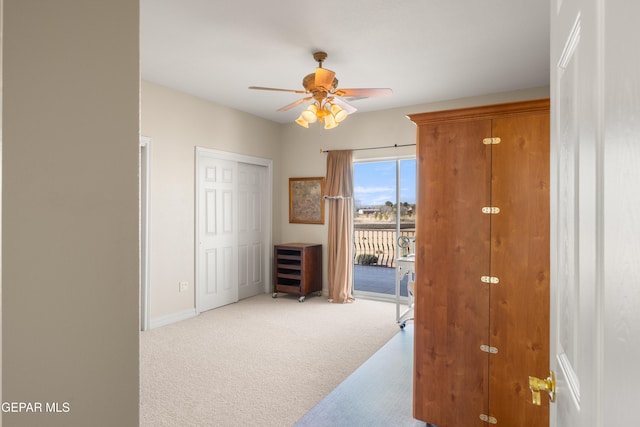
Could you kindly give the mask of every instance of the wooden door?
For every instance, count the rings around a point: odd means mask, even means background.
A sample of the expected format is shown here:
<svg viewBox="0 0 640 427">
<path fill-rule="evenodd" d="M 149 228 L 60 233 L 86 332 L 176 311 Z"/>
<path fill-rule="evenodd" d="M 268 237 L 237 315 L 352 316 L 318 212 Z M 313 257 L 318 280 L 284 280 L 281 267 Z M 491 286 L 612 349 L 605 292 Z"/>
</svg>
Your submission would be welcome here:
<svg viewBox="0 0 640 427">
<path fill-rule="evenodd" d="M 418 124 L 418 210 L 417 230 L 414 383 L 414 417 L 441 427 L 501 425 L 548 425 L 548 406 L 538 411 L 532 406 L 527 376 L 548 371 L 549 243 L 549 127 L 548 100 L 535 101 L 423 114 L 410 117 Z"/>
<path fill-rule="evenodd" d="M 529 374 L 546 378 L 549 367 L 549 117 L 549 113 L 493 119 L 493 135 L 502 141 L 492 148 L 492 206 L 499 208 L 500 212 L 491 216 L 491 276 L 499 278 L 499 282 L 491 285 L 490 323 L 491 327 L 490 345 L 498 350 L 489 357 L 490 413 L 500 424 L 515 426 L 548 426 L 548 399 L 542 399 L 542 408 L 533 406 L 528 381 Z"/>
<path fill-rule="evenodd" d="M 490 202 L 490 147 L 481 143 L 484 137 L 491 134 L 491 120 L 481 120 L 460 127 L 457 123 L 439 123 L 421 127 L 418 142 L 417 174 L 419 178 L 417 191 L 418 215 L 416 226 L 416 272 L 417 286 L 415 297 L 414 417 L 442 427 L 464 426 L 468 427 L 485 425 L 478 416 L 488 411 L 488 353 L 480 351 L 481 346 L 489 344 L 489 285 L 481 281 L 481 276 L 489 274 L 490 265 L 489 250 L 490 216 L 481 214 L 481 208 Z"/>
</svg>

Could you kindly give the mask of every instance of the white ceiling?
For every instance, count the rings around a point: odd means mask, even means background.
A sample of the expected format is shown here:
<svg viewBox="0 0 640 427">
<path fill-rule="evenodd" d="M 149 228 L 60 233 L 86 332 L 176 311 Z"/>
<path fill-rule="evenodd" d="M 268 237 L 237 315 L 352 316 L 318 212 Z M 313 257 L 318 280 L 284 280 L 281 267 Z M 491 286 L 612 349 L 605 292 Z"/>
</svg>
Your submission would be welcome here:
<svg viewBox="0 0 640 427">
<path fill-rule="evenodd" d="M 372 98 L 349 101 L 360 112 L 380 110 L 444 100 L 549 85 L 549 0 L 236 0 L 141 0 L 141 66 L 143 79 L 271 120 L 282 123 L 294 120 L 306 104 L 284 112 L 276 112 L 278 108 L 291 103 L 303 96 L 296 93 L 249 90 L 250 85 L 302 90 L 302 78 L 316 69 L 312 53 L 320 49 L 329 55 L 323 66 L 336 72 L 340 88 L 392 88 L 393 96 L 386 98 Z"/>
</svg>

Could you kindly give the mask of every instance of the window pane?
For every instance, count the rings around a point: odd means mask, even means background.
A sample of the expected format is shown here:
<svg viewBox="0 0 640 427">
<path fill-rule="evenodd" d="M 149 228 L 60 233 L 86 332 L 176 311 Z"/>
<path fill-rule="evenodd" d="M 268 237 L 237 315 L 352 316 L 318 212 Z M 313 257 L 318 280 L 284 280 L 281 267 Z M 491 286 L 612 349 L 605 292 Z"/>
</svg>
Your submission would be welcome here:
<svg viewBox="0 0 640 427">
<path fill-rule="evenodd" d="M 398 240 L 397 229 L 399 220 L 400 234 L 413 239 L 415 232 L 415 189 L 416 175 L 415 158 L 406 160 L 375 161 L 354 164 L 354 265 L 354 291 L 368 292 L 395 297 L 395 261 L 398 255 Z M 407 296 L 407 277 L 401 283 L 400 296 Z M 397 183 L 398 175 L 400 179 L 399 186 Z M 399 166 L 400 174 L 396 173 Z M 400 252 L 401 256 L 407 253 Z"/>
</svg>

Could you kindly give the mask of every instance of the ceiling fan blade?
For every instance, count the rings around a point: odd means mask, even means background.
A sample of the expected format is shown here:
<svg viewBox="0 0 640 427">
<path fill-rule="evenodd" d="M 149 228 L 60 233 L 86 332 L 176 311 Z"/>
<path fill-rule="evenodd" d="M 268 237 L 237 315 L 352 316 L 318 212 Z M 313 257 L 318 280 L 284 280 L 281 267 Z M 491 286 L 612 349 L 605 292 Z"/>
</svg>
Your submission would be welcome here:
<svg viewBox="0 0 640 427">
<path fill-rule="evenodd" d="M 333 87 L 333 83 L 335 75 L 335 72 L 321 67 L 316 68 L 314 84 L 317 87 L 323 87 L 326 91 L 330 91 Z"/>
<path fill-rule="evenodd" d="M 277 110 L 279 112 L 286 111 L 300 104 L 310 100 L 313 98 L 311 97 L 307 97 L 298 100 L 281 108 Z"/>
<path fill-rule="evenodd" d="M 370 97 L 387 97 L 392 95 L 392 90 L 388 88 L 356 88 L 352 89 L 338 89 L 332 94 L 334 95 L 344 97 L 363 97 L 361 98 Z"/>
<path fill-rule="evenodd" d="M 357 108 L 354 107 L 350 104 L 343 100 L 339 98 L 332 97 L 327 99 L 331 101 L 331 102 L 337 105 L 347 112 L 349 114 L 351 114 L 357 111 Z"/>
<path fill-rule="evenodd" d="M 260 87 L 254 86 L 250 86 L 249 89 L 260 90 L 280 91 L 283 92 L 290 92 L 303 94 L 307 93 L 306 91 L 298 90 L 282 89 L 278 88 Z"/>
</svg>

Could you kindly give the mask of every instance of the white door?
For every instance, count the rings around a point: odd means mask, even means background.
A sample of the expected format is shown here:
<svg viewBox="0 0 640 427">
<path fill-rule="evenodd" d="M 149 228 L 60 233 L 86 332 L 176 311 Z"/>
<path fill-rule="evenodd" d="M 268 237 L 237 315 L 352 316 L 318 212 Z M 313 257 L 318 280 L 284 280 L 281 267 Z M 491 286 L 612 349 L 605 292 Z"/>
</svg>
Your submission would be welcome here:
<svg viewBox="0 0 640 427">
<path fill-rule="evenodd" d="M 266 247 L 265 230 L 266 226 L 265 221 L 265 193 L 267 170 L 264 166 L 242 163 L 238 163 L 238 170 L 238 236 L 239 298 L 243 299 L 265 292 L 265 281 L 266 271 L 264 263 Z"/>
<path fill-rule="evenodd" d="M 551 0 L 551 258 L 550 369 L 555 372 L 557 381 L 557 402 L 550 405 L 550 425 L 560 427 L 579 427 L 602 426 L 598 418 L 603 399 L 600 394 L 603 342 L 601 330 L 603 300 L 598 290 L 601 284 L 599 278 L 602 260 L 598 253 L 601 244 L 599 223 L 602 212 L 600 186 L 602 178 L 598 169 L 599 122 L 598 118 L 602 101 L 599 97 L 599 21 L 597 0 Z M 534 376 L 545 376 L 550 373 L 540 373 Z"/>
<path fill-rule="evenodd" d="M 200 312 L 219 307 L 248 297 L 267 292 L 270 288 L 271 243 L 272 203 L 272 161 L 268 159 L 197 147 L 196 152 L 196 242 L 196 310 Z"/>
<path fill-rule="evenodd" d="M 197 300 L 196 304 L 198 313 L 238 301 L 237 232 L 238 228 L 237 217 L 237 183 L 238 167 L 237 162 L 220 159 L 198 152 L 197 161 L 197 236 L 198 240 L 196 278 Z"/>
</svg>

